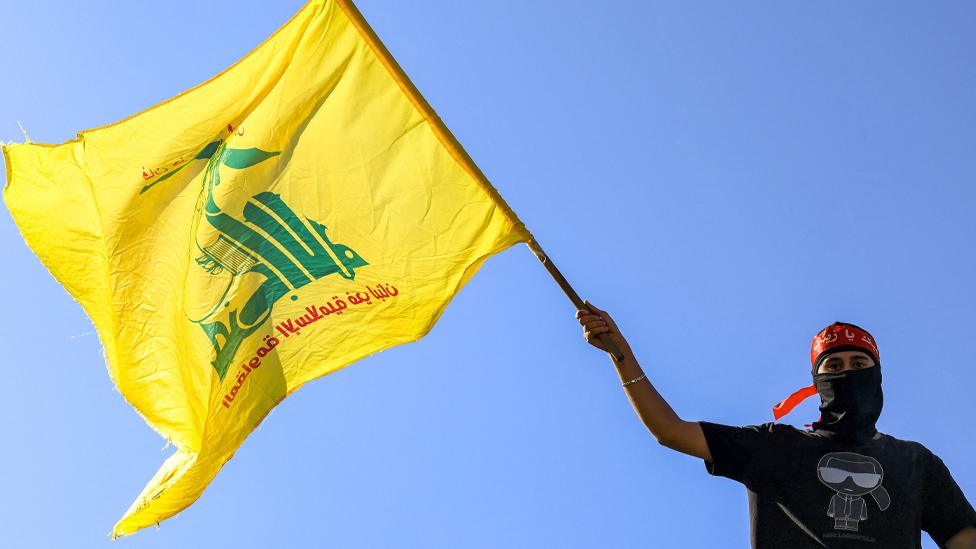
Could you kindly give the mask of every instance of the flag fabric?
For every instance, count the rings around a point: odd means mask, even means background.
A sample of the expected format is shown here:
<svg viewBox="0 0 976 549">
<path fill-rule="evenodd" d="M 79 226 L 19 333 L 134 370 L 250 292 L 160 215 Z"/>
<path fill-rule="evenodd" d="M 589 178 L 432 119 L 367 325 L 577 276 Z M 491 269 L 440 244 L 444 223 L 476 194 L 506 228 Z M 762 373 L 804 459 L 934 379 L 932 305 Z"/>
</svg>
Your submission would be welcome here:
<svg viewBox="0 0 976 549">
<path fill-rule="evenodd" d="M 27 243 L 89 315 L 101 339 L 110 376 L 124 397 L 153 428 L 177 447 L 113 529 L 113 536 L 129 534 L 173 515 L 192 504 L 244 440 L 278 402 L 306 383 L 366 356 L 425 335 L 454 296 L 487 257 L 530 238 L 530 234 L 443 125 L 348 0 L 311 0 L 280 30 L 235 65 L 201 85 L 119 123 L 87 131 L 63 145 L 20 144 L 4 146 L 8 180 L 3 196 Z"/>
</svg>

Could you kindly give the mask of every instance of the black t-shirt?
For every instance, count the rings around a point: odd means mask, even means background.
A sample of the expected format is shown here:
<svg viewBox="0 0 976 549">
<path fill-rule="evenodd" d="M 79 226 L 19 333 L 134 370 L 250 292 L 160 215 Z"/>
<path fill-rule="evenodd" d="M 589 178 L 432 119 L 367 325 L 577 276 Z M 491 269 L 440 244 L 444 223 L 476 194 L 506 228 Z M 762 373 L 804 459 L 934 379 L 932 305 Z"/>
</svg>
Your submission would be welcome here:
<svg viewBox="0 0 976 549">
<path fill-rule="evenodd" d="M 776 423 L 739 427 L 700 422 L 712 457 L 705 465 L 710 474 L 723 476 L 743 483 L 749 491 L 752 546 L 757 549 L 852 548 L 904 549 L 921 547 L 921 530 L 926 531 L 941 548 L 951 536 L 968 526 L 976 527 L 976 513 L 941 460 L 918 442 L 900 440 L 880 432 L 871 439 L 845 444 L 832 437 Z"/>
</svg>

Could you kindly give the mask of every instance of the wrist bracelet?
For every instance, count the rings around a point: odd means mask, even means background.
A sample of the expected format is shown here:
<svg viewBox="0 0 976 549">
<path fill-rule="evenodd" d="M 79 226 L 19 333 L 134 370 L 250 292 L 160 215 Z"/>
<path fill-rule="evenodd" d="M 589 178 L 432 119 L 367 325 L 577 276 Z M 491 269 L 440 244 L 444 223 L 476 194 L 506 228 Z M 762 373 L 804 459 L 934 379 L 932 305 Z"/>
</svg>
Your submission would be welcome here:
<svg viewBox="0 0 976 549">
<path fill-rule="evenodd" d="M 631 380 L 623 382 L 622 385 L 623 387 L 627 387 L 627 386 L 640 381 L 644 379 L 646 379 L 646 374 L 642 373 L 640 376 Z"/>
</svg>

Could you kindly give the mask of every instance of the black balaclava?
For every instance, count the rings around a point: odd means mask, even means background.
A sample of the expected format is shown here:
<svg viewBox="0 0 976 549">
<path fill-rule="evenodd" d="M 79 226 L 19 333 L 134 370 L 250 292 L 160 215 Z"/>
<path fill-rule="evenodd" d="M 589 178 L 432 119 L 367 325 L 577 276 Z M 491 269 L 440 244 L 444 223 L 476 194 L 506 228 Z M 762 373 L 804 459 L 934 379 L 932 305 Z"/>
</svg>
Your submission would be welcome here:
<svg viewBox="0 0 976 549">
<path fill-rule="evenodd" d="M 876 366 L 857 370 L 850 370 L 838 373 L 813 373 L 814 384 L 821 399 L 820 409 L 821 418 L 812 425 L 813 429 L 828 434 L 841 436 L 854 439 L 869 438 L 877 432 L 875 425 L 880 416 L 883 406 L 882 374 L 880 366 L 876 361 Z M 859 348 L 838 348 L 835 352 L 843 350 L 863 350 Z M 827 353 L 818 363 L 822 362 L 831 353 Z"/>
</svg>

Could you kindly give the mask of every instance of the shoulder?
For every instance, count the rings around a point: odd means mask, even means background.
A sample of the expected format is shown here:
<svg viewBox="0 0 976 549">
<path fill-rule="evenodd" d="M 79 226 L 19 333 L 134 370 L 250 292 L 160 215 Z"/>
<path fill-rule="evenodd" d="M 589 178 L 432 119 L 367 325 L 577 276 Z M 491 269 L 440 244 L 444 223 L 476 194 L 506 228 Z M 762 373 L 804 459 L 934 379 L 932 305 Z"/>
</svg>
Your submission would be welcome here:
<svg viewBox="0 0 976 549">
<path fill-rule="evenodd" d="M 917 441 L 898 438 L 889 434 L 879 432 L 877 436 L 879 441 L 893 448 L 902 452 L 914 454 L 926 458 L 931 458 L 936 457 L 934 453 L 929 450 L 925 445 Z"/>
<path fill-rule="evenodd" d="M 944 467 L 940 458 L 923 444 L 917 441 L 897 438 L 891 435 L 878 432 L 878 441 L 885 447 L 885 451 L 892 457 L 895 457 L 905 461 L 911 462 L 926 469 Z"/>
<path fill-rule="evenodd" d="M 792 477 L 799 466 L 799 454 L 808 453 L 809 446 L 803 442 L 806 433 L 789 425 L 770 423 L 754 425 L 736 426 L 705 422 L 700 423 L 712 460 L 705 463 L 709 474 L 726 477 L 741 482 L 755 493 L 774 493 L 784 479 Z"/>
<path fill-rule="evenodd" d="M 800 429 L 792 425 L 774 422 L 769 422 L 762 424 L 747 426 L 745 428 L 768 434 L 770 436 L 784 439 L 807 440 L 812 440 L 819 439 L 822 437 L 811 430 L 805 429 Z"/>
<path fill-rule="evenodd" d="M 783 434 L 787 435 L 800 434 L 808 431 L 800 430 L 790 425 L 773 422 L 752 425 L 736 426 L 726 425 L 704 421 L 698 422 L 703 425 L 707 425 L 713 427 L 737 429 L 753 432 L 760 433 Z"/>
<path fill-rule="evenodd" d="M 749 440 L 788 443 L 794 443 L 815 436 L 811 431 L 801 430 L 789 425 L 772 422 L 754 425 L 736 426 L 701 421 L 699 423 L 707 439 L 726 437 Z"/>
</svg>

